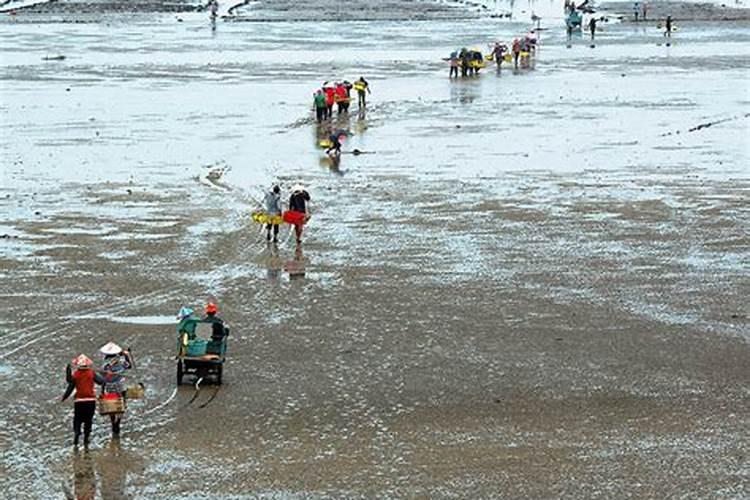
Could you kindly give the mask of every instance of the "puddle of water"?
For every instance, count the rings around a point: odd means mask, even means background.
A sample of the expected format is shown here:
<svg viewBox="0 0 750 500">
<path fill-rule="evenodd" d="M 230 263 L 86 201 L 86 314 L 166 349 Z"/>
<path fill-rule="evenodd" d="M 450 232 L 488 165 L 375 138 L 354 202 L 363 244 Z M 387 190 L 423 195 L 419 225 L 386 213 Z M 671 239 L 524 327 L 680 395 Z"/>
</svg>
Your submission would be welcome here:
<svg viewBox="0 0 750 500">
<path fill-rule="evenodd" d="M 101 237 L 104 240 L 149 240 L 166 239 L 171 238 L 175 236 L 174 234 L 147 234 L 125 233 L 118 233 L 116 234 L 109 235 Z"/>
<path fill-rule="evenodd" d="M 0 377 L 4 377 L 12 375 L 14 371 L 12 367 L 8 365 L 2 364 L 0 364 Z"/>
<path fill-rule="evenodd" d="M 104 226 L 95 228 L 72 227 L 60 228 L 52 228 L 44 229 L 44 232 L 65 235 L 89 235 L 93 236 L 100 235 L 108 235 L 118 230 L 115 226 L 108 226 Z"/>
<path fill-rule="evenodd" d="M 146 325 L 163 325 L 176 324 L 177 322 L 174 316 L 118 316 L 96 315 L 73 315 L 67 317 L 69 318 L 79 320 L 88 320 L 92 319 L 99 320 L 105 320 L 118 323 Z"/>
<path fill-rule="evenodd" d="M 99 256 L 111 260 L 120 260 L 125 259 L 139 255 L 139 252 L 135 251 L 114 251 L 110 252 L 104 252 L 99 254 Z"/>
</svg>

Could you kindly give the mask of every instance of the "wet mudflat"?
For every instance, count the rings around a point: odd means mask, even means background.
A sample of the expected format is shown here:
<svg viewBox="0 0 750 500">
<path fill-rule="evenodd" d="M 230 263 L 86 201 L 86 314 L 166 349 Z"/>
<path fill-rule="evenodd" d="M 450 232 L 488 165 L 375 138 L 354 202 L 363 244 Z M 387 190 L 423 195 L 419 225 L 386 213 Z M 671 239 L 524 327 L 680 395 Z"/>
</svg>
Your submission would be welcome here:
<svg viewBox="0 0 750 500">
<path fill-rule="evenodd" d="M 296 498 L 421 497 L 581 498 L 740 497 L 748 495 L 749 325 L 750 255 L 747 70 L 749 28 L 743 23 L 686 23 L 668 48 L 656 28 L 606 26 L 593 50 L 584 39 L 567 48 L 562 28 L 545 32 L 534 70 L 487 71 L 477 79 L 449 81 L 442 57 L 455 48 L 508 39 L 529 27 L 526 22 L 477 21 L 471 36 L 450 21 L 340 23 L 336 32 L 318 23 L 218 23 L 216 31 L 197 15 L 134 18 L 114 24 L 3 24 L 0 59 L 2 186 L 0 192 L 0 397 L 0 469 L 7 498 L 57 498 L 93 490 L 103 498 L 238 497 Z M 121 443 L 111 443 L 103 420 L 96 421 L 94 445 L 88 454 L 71 452 L 70 405 L 60 405 L 65 362 L 112 339 L 133 349 L 148 398 L 130 406 Z M 175 329 L 165 322 L 183 305 L 196 305 L 214 296 L 232 329 L 223 386 L 175 387 Z M 345 148 L 374 152 L 331 164 L 315 146 L 321 134 L 310 117 L 311 91 L 324 80 L 365 75 L 373 86 L 372 102 L 366 113 L 353 112 L 332 124 L 355 132 Z M 313 218 L 300 251 L 286 229 L 278 247 L 269 247 L 248 214 L 276 178 L 287 187 L 302 180 L 313 196 Z M 217 183 L 205 178 L 216 167 L 227 170 Z M 41 61 L 52 54 L 66 54 L 65 61 Z"/>
</svg>

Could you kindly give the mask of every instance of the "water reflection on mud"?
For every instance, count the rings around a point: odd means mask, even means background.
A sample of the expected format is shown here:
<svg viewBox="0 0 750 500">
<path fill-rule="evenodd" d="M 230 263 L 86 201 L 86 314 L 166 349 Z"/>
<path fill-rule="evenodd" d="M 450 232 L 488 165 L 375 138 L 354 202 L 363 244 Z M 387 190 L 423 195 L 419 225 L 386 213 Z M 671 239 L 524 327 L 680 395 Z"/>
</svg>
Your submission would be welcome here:
<svg viewBox="0 0 750 500">
<path fill-rule="evenodd" d="M 97 483 L 94 465 L 93 453 L 87 451 L 76 452 L 73 457 L 73 462 L 74 478 L 73 485 L 74 489 L 72 495 L 66 490 L 66 498 L 80 500 L 86 499 L 95 499 L 97 494 Z"/>
<path fill-rule="evenodd" d="M 303 252 L 302 245 L 297 245 L 294 251 L 294 257 L 291 259 L 286 261 L 285 265 L 285 269 L 288 274 L 290 280 L 297 280 L 305 278 L 305 272 L 308 261 L 304 256 Z"/>
<path fill-rule="evenodd" d="M 281 273 L 284 267 L 284 263 L 283 259 L 280 255 L 278 244 L 269 244 L 266 252 L 262 255 L 263 265 L 266 270 L 266 277 L 270 282 L 278 281 L 281 276 Z"/>
<path fill-rule="evenodd" d="M 86 500 L 98 498 L 115 500 L 131 498 L 127 491 L 129 475 L 142 473 L 141 461 L 136 453 L 128 450 L 121 443 L 119 439 L 112 439 L 100 449 L 86 449 L 73 451 L 71 458 L 73 475 L 72 483 L 63 482 L 62 489 L 66 499 Z"/>
</svg>

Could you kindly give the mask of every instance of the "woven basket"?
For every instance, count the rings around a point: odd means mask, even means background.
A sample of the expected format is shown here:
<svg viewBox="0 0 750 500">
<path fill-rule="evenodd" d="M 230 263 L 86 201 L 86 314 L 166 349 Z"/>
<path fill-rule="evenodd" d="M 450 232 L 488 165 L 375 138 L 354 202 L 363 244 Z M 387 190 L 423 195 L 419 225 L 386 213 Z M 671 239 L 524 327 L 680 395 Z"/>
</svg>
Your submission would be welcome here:
<svg viewBox="0 0 750 500">
<path fill-rule="evenodd" d="M 139 384 L 130 386 L 126 390 L 126 399 L 140 399 L 144 397 L 145 393 L 145 388 L 143 384 Z"/>
<path fill-rule="evenodd" d="M 98 398 L 98 410 L 100 415 L 107 415 L 124 413 L 125 409 L 125 400 L 121 397 L 108 397 L 104 398 Z"/>
</svg>

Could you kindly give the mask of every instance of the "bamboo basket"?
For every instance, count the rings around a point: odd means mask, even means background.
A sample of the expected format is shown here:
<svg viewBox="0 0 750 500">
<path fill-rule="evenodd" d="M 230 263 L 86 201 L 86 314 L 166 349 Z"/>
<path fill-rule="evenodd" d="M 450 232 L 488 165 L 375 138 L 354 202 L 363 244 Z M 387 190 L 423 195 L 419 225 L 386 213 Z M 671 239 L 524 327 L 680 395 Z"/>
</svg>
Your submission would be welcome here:
<svg viewBox="0 0 750 500">
<path fill-rule="evenodd" d="M 100 415 L 107 415 L 124 413 L 125 409 L 125 400 L 121 397 L 116 397 L 114 398 L 99 398 L 97 402 L 98 402 L 98 410 Z"/>
<path fill-rule="evenodd" d="M 145 394 L 145 388 L 143 384 L 139 383 L 140 384 L 129 386 L 126 390 L 126 399 L 142 399 Z"/>
</svg>

